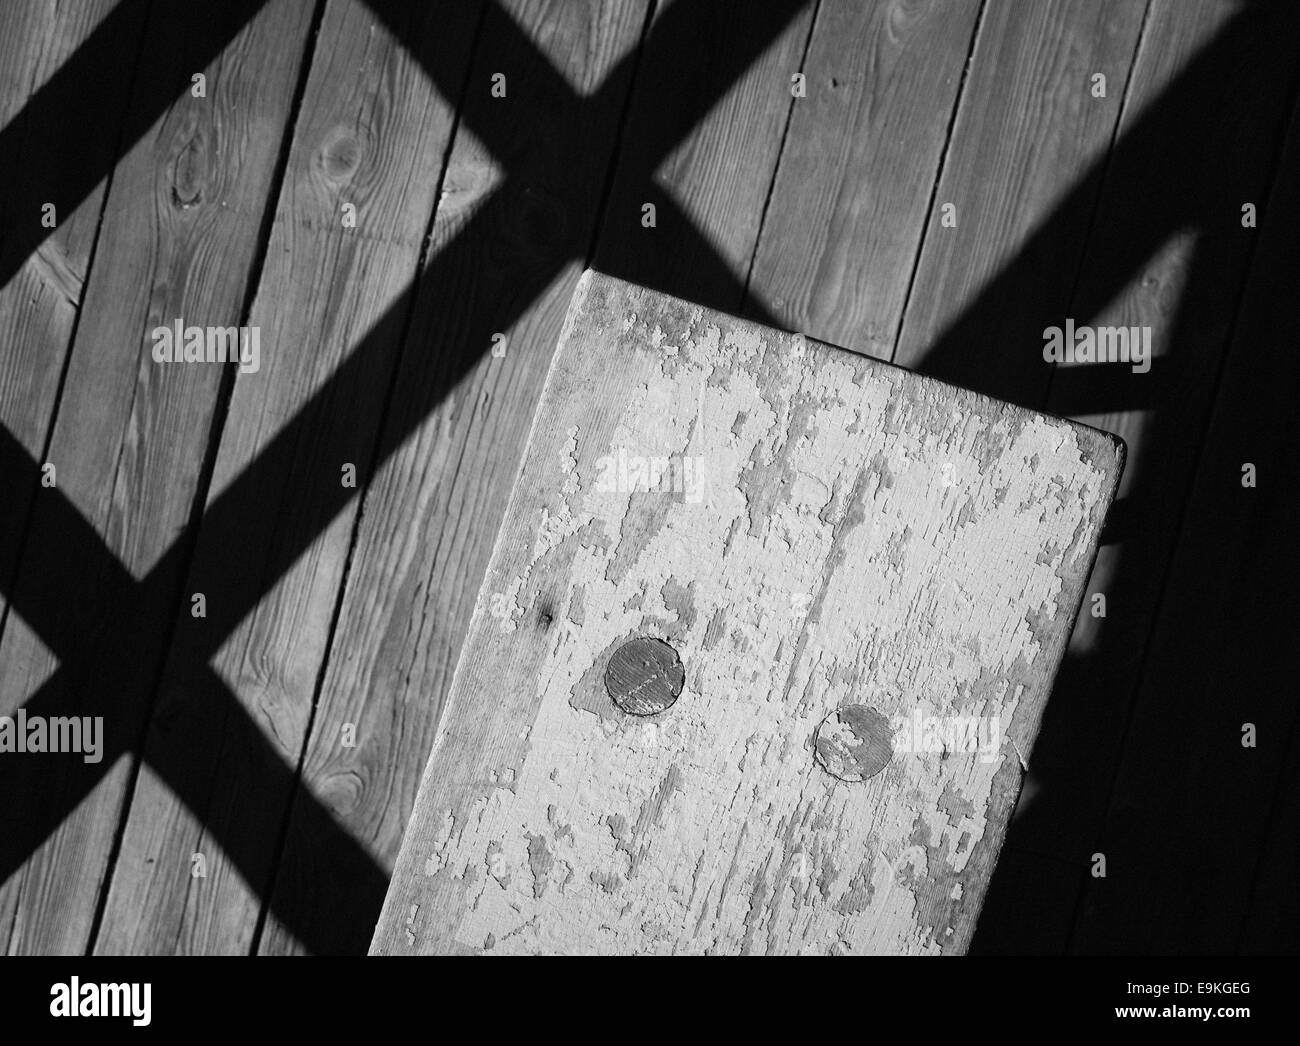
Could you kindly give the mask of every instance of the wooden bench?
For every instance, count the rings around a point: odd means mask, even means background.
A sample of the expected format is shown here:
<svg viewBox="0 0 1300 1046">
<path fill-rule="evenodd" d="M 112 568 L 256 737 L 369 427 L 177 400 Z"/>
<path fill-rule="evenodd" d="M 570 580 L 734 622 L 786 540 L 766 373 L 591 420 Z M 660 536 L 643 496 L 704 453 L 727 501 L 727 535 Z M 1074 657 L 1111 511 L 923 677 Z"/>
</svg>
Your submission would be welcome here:
<svg viewBox="0 0 1300 1046">
<path fill-rule="evenodd" d="M 1105 433 L 993 400 L 865 357 L 704 309 L 589 271 L 575 293 L 371 948 L 374 953 L 951 953 L 967 949 L 1122 468 L 1123 444 Z M 1042 366 L 1039 345 L 1029 345 L 1024 366 Z"/>
</svg>

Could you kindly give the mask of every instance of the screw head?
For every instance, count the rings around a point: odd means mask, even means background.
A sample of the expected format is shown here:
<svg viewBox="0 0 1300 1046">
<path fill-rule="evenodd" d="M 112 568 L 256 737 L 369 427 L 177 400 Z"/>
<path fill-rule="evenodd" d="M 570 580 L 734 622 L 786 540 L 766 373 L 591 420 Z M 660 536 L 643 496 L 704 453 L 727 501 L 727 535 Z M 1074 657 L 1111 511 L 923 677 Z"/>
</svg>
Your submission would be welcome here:
<svg viewBox="0 0 1300 1046">
<path fill-rule="evenodd" d="M 814 739 L 814 753 L 817 761 L 830 775 L 847 782 L 861 782 L 881 772 L 892 758 L 892 731 L 888 719 L 864 703 L 844 706 L 826 716 L 817 727 Z"/>
<path fill-rule="evenodd" d="M 657 639 L 641 637 L 624 643 L 610 657 L 605 676 L 606 688 L 614 702 L 626 713 L 641 716 L 655 715 L 667 709 L 676 701 L 684 686 L 685 672 L 677 652 L 667 643 Z"/>
</svg>

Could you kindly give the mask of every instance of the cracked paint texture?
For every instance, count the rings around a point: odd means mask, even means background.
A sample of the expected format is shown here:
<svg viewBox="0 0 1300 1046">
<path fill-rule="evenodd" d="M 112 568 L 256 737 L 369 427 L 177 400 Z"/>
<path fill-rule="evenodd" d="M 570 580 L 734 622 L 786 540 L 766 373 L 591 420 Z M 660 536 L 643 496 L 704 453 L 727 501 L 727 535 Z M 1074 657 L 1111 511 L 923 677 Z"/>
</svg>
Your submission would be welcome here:
<svg viewBox="0 0 1300 1046">
<path fill-rule="evenodd" d="M 374 950 L 581 953 L 918 953 L 965 950 L 1016 794 L 1045 700 L 1073 620 L 1122 463 L 1122 449 L 1109 436 L 588 272 L 579 282 L 375 939 Z M 997 718 L 996 752 L 896 750 L 884 771 L 865 781 L 841 782 L 816 765 L 812 740 L 822 717 L 846 704 L 865 704 L 892 721 L 916 716 Z M 650 719 L 623 714 L 602 689 L 606 659 L 626 640 L 643 634 L 671 642 L 687 671 L 675 705 Z"/>
</svg>

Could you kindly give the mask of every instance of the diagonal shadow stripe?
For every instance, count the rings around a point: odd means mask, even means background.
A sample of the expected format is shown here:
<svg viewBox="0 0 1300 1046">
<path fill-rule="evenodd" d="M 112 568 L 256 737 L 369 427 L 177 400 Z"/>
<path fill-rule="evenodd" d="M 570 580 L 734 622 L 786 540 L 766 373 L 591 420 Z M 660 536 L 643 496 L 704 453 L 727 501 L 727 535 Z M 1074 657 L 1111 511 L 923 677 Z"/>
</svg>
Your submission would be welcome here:
<svg viewBox="0 0 1300 1046">
<path fill-rule="evenodd" d="M 923 364 L 922 370 L 1014 401 L 1032 397 L 989 376 L 988 356 L 970 348 L 984 342 L 973 337 L 983 332 L 1014 295 L 1019 280 L 1028 269 L 1050 263 L 1051 248 L 1065 230 L 1077 228 L 1079 215 L 1093 213 L 1100 188 L 1103 170 L 1098 165 L 1067 196 L 1016 257 L 993 281 L 940 339 Z M 296 448 L 319 431 L 323 402 L 317 396 L 304 406 L 255 463 L 214 501 L 202 524 L 216 535 L 245 534 L 258 523 L 248 518 L 270 477 L 290 477 Z M 1212 43 L 1120 140 L 1118 150 L 1141 150 L 1145 139 L 1161 140 L 1157 132 L 1160 121 L 1173 119 L 1183 126 L 1194 112 L 1186 100 L 1207 100 L 1206 71 L 1221 67 L 1225 54 L 1231 54 L 1243 44 L 1241 23 L 1233 23 L 1223 37 Z M 403 398 L 394 406 L 376 458 L 382 463 L 482 353 L 464 350 L 465 344 L 484 345 L 487 339 L 462 339 L 459 346 L 440 346 L 448 351 L 447 358 L 439 360 L 436 375 L 426 388 L 398 390 Z M 230 631 L 346 504 L 346 499 L 339 497 L 314 507 L 308 524 L 279 541 L 268 572 L 254 580 L 239 579 L 238 597 L 227 607 L 217 608 L 221 628 L 212 628 L 214 647 L 221 641 L 216 637 Z M 1111 280 L 1102 282 L 1096 294 L 1079 302 L 1079 316 L 1092 315 L 1103 306 L 1107 291 L 1114 293 L 1130 278 L 1162 240 L 1192 219 L 1203 220 L 1205 216 L 1186 213 L 1176 202 L 1152 209 L 1150 222 L 1142 225 L 1116 261 Z M 105 572 L 115 586 L 130 591 L 145 590 L 153 600 L 161 583 L 147 581 L 132 590 L 96 534 L 79 533 L 70 522 L 67 548 L 61 540 L 52 543 L 50 535 L 42 535 L 41 544 L 49 544 L 54 559 L 66 552 L 70 564 L 79 562 Z M 447 250 L 447 263 L 443 263 L 441 254 L 434 258 L 422 278 L 424 286 L 435 285 L 439 277 L 451 271 L 451 258 L 475 248 L 468 236 L 490 236 L 495 219 L 513 197 L 499 195 L 506 190 L 505 185 L 484 209 L 484 222 L 480 224 L 477 216 Z M 60 641 L 59 650 L 67 646 L 71 629 L 68 622 L 60 620 L 59 603 L 51 601 L 39 607 L 16 607 L 25 619 L 30 611 L 42 623 L 32 625 L 45 639 L 46 631 Z M 6 432 L 6 442 L 0 442 L 0 475 L 30 478 L 36 465 Z M 389 315 L 367 337 L 330 380 L 345 385 L 352 368 L 363 366 L 371 345 L 385 324 L 400 322 Z M 518 293 L 506 303 L 506 312 L 515 318 L 544 284 L 539 275 L 511 290 Z M 287 913 L 275 912 L 311 946 L 310 913 Z M 503 312 L 501 301 L 475 306 L 474 317 L 481 318 L 491 314 L 492 329 L 500 329 Z M 556 259 L 582 256 L 579 245 L 565 241 L 555 252 Z M 507 184 L 514 183 L 509 192 L 517 196 L 517 185 L 526 183 L 520 171 L 512 170 Z M 721 259 L 716 259 L 721 276 L 729 287 L 737 283 Z M 220 700 L 224 714 L 231 714 L 237 703 L 227 692 Z M 73 647 L 79 662 L 86 664 L 84 634 Z M 123 605 L 133 612 L 141 612 L 129 601 L 113 604 L 113 614 L 120 619 Z M 1165 183 L 1146 187 L 1153 196 L 1162 193 L 1175 198 Z M 490 128 L 468 125 L 473 130 L 491 145 Z M 672 52 L 666 44 L 653 52 L 658 60 L 668 60 Z M 44 783 L 30 777 L 24 781 L 30 794 Z M 660 22 L 672 25 L 666 19 L 689 6 L 682 3 L 671 9 Z M 1103 402 L 1091 404 L 1090 411 L 1100 414 L 1111 408 Z M 380 14 L 391 19 L 392 4 L 378 4 Z M 315 804 L 322 822 L 334 823 L 329 813 Z M 171 573 L 164 571 L 158 576 L 173 578 L 180 565 L 170 561 Z M 176 610 L 176 588 L 166 606 L 168 613 Z M 354 855 L 360 848 L 349 840 L 340 844 Z M 194 797 L 196 808 L 210 802 L 210 796 Z M 238 852 L 241 844 L 236 840 L 220 841 Z M 239 540 L 209 542 L 208 544 L 238 546 Z M 70 662 L 60 672 L 75 673 L 78 669 Z M 41 698 L 39 693 L 28 707 L 39 707 Z M 679 215 L 676 219 L 687 229 L 694 228 Z M 653 33 L 646 52 L 657 45 Z M 1217 104 L 1223 103 L 1220 93 L 1211 94 Z M 672 143 L 662 143 L 662 157 Z M 683 12 L 681 25 L 690 30 Z M 1033 394 L 1031 405 L 1036 405 L 1040 397 Z M 1 778 L 4 787 L 15 783 Z M 32 847 L 30 835 L 24 845 Z M 644 172 L 648 182 L 653 172 Z"/>
<path fill-rule="evenodd" d="M 202 544 L 193 574 L 222 579 L 222 599 L 212 601 L 204 629 L 187 632 L 185 656 L 194 684 L 183 703 L 165 702 L 156 710 L 147 742 L 151 701 L 130 699 L 110 708 L 115 726 L 102 764 L 69 767 L 54 789 L 10 760 L 0 765 L 0 794 L 44 797 L 26 804 L 0 843 L 0 877 L 12 874 L 51 835 L 120 755 L 135 749 L 200 819 L 215 805 L 238 806 L 250 786 L 287 796 L 295 774 L 205 662 L 345 506 L 351 493 L 335 484 L 289 524 L 268 509 L 291 486 L 302 449 L 351 445 L 353 435 L 335 424 L 328 405 L 400 335 L 414 285 L 378 322 L 320 390 L 310 397 L 258 457 L 208 506 L 200 530 L 218 536 Z M 158 665 L 143 665 L 129 655 L 130 644 L 116 622 L 167 619 L 177 613 L 186 557 L 183 544 L 173 545 L 138 585 L 64 494 L 49 491 L 55 521 L 27 553 L 22 574 L 42 582 L 14 584 L 10 604 L 60 659 L 61 667 L 24 706 L 30 714 L 67 715 L 88 704 L 89 691 L 148 697 L 157 687 Z M 474 258 L 511 215 L 532 184 L 567 184 L 552 165 L 580 154 L 586 124 L 616 122 L 631 84 L 633 55 L 625 56 L 593 96 L 581 99 L 544 58 L 535 63 L 570 147 L 541 149 L 542 167 L 527 156 L 416 282 L 439 289 Z M 510 326 L 569 262 L 586 257 L 589 238 L 561 237 L 523 274 L 512 273 L 509 287 L 478 288 L 468 328 Z M 307 794 L 299 812 L 327 855 L 331 874 L 345 873 L 349 896 L 373 917 L 379 911 L 387 876 L 314 797 Z M 376 459 L 385 461 L 483 354 L 464 345 L 488 345 L 488 338 L 449 338 L 429 384 L 405 392 L 414 397 L 394 405 Z M 738 302 L 744 289 L 733 273 L 670 198 L 654 190 L 665 222 L 688 239 L 693 253 L 708 260 L 711 281 Z M 726 69 L 739 75 L 796 13 L 805 0 L 784 0 L 755 18 L 750 47 L 733 48 Z M 216 840 L 244 877 L 265 898 L 270 871 L 265 841 L 229 832 Z M 322 912 L 305 912 L 289 898 L 276 896 L 274 914 L 311 949 L 335 944 L 318 936 Z M 679 4 L 654 30 L 647 47 L 665 61 L 695 29 Z M 195 760 L 214 736 L 225 736 L 224 751 L 237 753 L 242 772 L 208 779 L 195 772 Z M 36 485 L 37 465 L 7 432 L 0 444 L 0 473 L 19 484 Z M 536 50 L 510 19 L 494 7 L 493 27 L 523 49 Z M 272 549 L 261 570 L 251 574 L 233 551 L 250 547 Z M 717 80 L 716 92 L 702 92 L 689 118 L 703 117 L 729 85 Z M 88 578 L 104 578 L 94 601 L 77 598 Z M 678 141 L 667 134 L 648 155 L 662 158 Z M 560 201 L 563 209 L 581 212 L 591 201 L 575 197 Z M 486 141 L 493 137 L 487 125 L 478 125 Z M 652 168 L 641 173 L 650 185 Z M 402 38 L 409 50 L 419 42 Z"/>
<path fill-rule="evenodd" d="M 1025 355 L 1002 350 L 1007 343 L 1041 351 L 1043 326 L 1062 321 L 1060 313 L 1042 309 L 1035 300 L 1036 274 L 1054 270 L 1061 245 L 1086 234 L 1089 215 L 1094 215 L 1108 168 L 1129 174 L 1129 204 L 1121 217 L 1124 235 L 1110 244 L 1104 264 L 1093 267 L 1089 283 L 1069 306 L 1078 321 L 1098 315 L 1172 236 L 1187 230 L 1211 232 L 1219 242 L 1203 245 L 1201 253 L 1215 257 L 1227 231 L 1240 227 L 1237 196 L 1224 195 L 1226 211 L 1216 216 L 1198 208 L 1195 186 L 1203 177 L 1207 161 L 1217 164 L 1225 194 L 1239 186 L 1241 172 L 1219 158 L 1207 159 L 1198 129 L 1207 114 L 1223 111 L 1226 72 L 1249 60 L 1266 69 L 1286 68 L 1286 50 L 1297 33 L 1297 6 L 1250 1 L 1204 49 L 1193 58 L 1117 140 L 1111 153 L 1094 161 L 1017 252 L 930 346 L 916 370 L 1033 409 L 1041 409 L 1049 380 L 1077 380 L 1025 362 Z M 1127 392 L 1097 378 L 1088 378 L 1099 397 L 1079 413 L 1101 414 L 1126 409 Z"/>
<path fill-rule="evenodd" d="M 0 795 L 5 795 L 5 838 L 0 850 L 0 880 L 11 876 L 126 752 L 140 749 L 149 705 L 132 696 L 150 691 L 149 667 L 137 663 L 128 627 L 175 603 L 176 564 L 162 563 L 142 582 L 135 581 L 89 523 L 64 496 L 52 498 L 46 517 L 52 531 L 33 549 L 45 598 L 21 601 L 16 608 L 65 665 L 23 705 L 29 715 L 54 716 L 94 714 L 106 717 L 102 762 L 61 761 L 55 774 L 52 756 L 30 762 L 0 759 Z M 259 768 L 258 777 L 287 789 L 295 775 L 221 679 L 204 663 L 194 664 L 193 703 L 184 714 L 161 717 L 154 728 L 170 742 L 152 747 L 150 766 L 192 809 L 201 810 L 211 797 L 192 772 L 192 760 L 213 736 L 225 735 L 242 760 Z M 303 812 L 330 858 L 350 870 L 349 888 L 374 905 L 381 904 L 388 877 L 319 802 L 309 801 Z M 0 476 L 34 482 L 34 464 L 9 433 L 0 427 Z M 235 865 L 247 875 L 264 862 L 265 840 L 233 835 L 219 840 Z M 312 921 L 287 898 L 288 910 L 276 913 L 291 926 L 308 927 Z"/>
<path fill-rule="evenodd" d="M 1124 479 L 1129 494 L 1114 507 L 1103 543 L 1122 542 L 1130 547 L 1106 550 L 1106 569 L 1092 584 L 1125 613 L 1123 621 L 1096 627 L 1062 662 L 1036 743 L 1032 767 L 1038 793 L 1012 824 L 972 950 L 1053 951 L 1065 947 L 1048 926 L 1028 926 L 1017 914 L 1035 906 L 1068 925 L 1077 898 L 1106 891 L 1082 872 L 1056 895 L 1051 876 L 1032 876 L 1012 887 L 1016 849 L 1075 858 L 1120 845 L 1112 834 L 1115 784 L 1122 763 L 1164 761 L 1163 750 L 1134 751 L 1126 738 L 1131 709 L 1162 700 L 1165 684 L 1142 669 L 1171 570 L 1173 549 L 1190 523 L 1180 511 L 1204 451 L 1205 426 L 1258 234 L 1241 228 L 1241 205 L 1251 199 L 1267 210 L 1268 187 L 1296 174 L 1278 166 L 1281 141 L 1298 84 L 1291 43 L 1300 31 L 1300 6 L 1269 3 L 1242 4 L 1208 46 L 1198 51 L 1124 127 L 1109 158 L 1092 166 L 989 289 L 932 347 L 920 368 L 939 377 L 958 377 L 995 396 L 1060 413 L 1099 415 L 1136 409 L 1151 412 L 1140 424 L 1141 442 Z M 1152 318 L 1164 344 L 1149 373 L 1134 376 L 1127 367 L 1053 368 L 1046 383 L 1032 365 L 1044 324 L 1099 315 L 1132 293 L 1151 310 L 1153 286 L 1170 298 Z M 1104 195 L 1080 263 L 1086 266 L 1069 301 L 1052 310 L 1027 291 L 1035 264 L 1046 267 L 1066 228 L 1056 218 L 1063 208 L 1083 209 Z M 1128 872 L 1145 846 L 1160 865 L 1179 828 L 1147 822 L 1141 846 L 1126 852 Z M 1120 904 L 1106 914 L 1108 933 L 1146 948 L 1142 931 L 1114 916 Z M 1177 272 L 1158 260 L 1173 240 L 1193 239 Z M 1022 355 L 986 351 L 1006 329 L 1015 329 Z M 1153 880 L 1141 875 L 1121 896 L 1155 902 Z M 1270 225 L 1291 216 L 1272 213 Z M 1133 289 L 1139 275 L 1151 286 Z"/>
<path fill-rule="evenodd" d="M 138 38 L 151 0 L 121 0 L 29 101 L 22 111 L 0 131 L 0 156 L 23 155 L 23 182 L 17 193 L 6 186 L 6 225 L 0 229 L 0 287 L 5 286 L 53 231 L 41 225 L 41 204 L 53 201 L 59 216 L 70 215 L 189 85 L 181 84 L 156 85 L 158 90 L 143 96 L 144 104 L 128 106 L 109 165 L 104 168 L 85 164 L 86 145 L 80 132 L 43 138 L 48 147 L 36 152 L 24 149 L 24 127 L 30 124 L 55 127 L 78 127 L 84 116 L 87 92 L 107 83 L 129 83 L 136 63 L 135 50 L 122 51 L 122 41 Z M 182 22 L 187 57 L 197 71 L 208 67 L 262 7 L 266 0 L 225 0 L 220 4 L 173 4 L 170 16 Z"/>
</svg>

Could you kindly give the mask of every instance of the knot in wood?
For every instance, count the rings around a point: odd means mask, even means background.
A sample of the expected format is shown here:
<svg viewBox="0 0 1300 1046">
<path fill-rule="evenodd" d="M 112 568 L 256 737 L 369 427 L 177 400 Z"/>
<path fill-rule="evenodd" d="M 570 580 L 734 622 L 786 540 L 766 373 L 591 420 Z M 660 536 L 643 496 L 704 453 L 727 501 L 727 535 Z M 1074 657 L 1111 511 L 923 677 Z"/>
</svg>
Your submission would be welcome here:
<svg viewBox="0 0 1300 1046">
<path fill-rule="evenodd" d="M 328 178 L 335 181 L 347 180 L 360 166 L 362 155 L 362 144 L 351 132 L 343 128 L 335 128 L 330 133 L 320 149 L 319 164 Z"/>
</svg>

